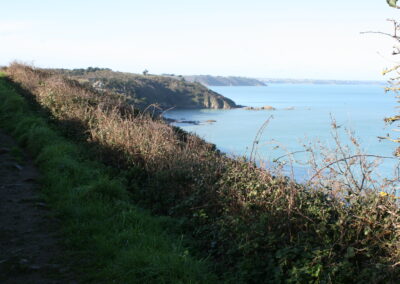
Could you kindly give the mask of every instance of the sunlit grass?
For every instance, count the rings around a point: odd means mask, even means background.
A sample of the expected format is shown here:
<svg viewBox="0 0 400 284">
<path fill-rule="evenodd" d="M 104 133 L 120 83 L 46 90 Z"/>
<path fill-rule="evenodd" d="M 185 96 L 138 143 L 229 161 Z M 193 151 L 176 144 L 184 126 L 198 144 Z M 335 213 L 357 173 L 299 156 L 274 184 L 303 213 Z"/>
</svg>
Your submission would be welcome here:
<svg viewBox="0 0 400 284">
<path fill-rule="evenodd" d="M 70 261 L 76 263 L 76 270 L 84 282 L 107 283 L 212 283 L 213 276 L 208 273 L 204 262 L 193 259 L 182 244 L 178 237 L 166 233 L 165 218 L 153 217 L 147 212 L 134 206 L 123 181 L 110 177 L 107 168 L 95 161 L 86 160 L 84 149 L 61 136 L 46 120 L 38 116 L 4 78 L 4 74 L 0 76 L 0 126 L 14 135 L 21 145 L 25 146 L 34 157 L 41 172 L 41 187 L 49 204 L 62 222 L 62 232 Z"/>
</svg>

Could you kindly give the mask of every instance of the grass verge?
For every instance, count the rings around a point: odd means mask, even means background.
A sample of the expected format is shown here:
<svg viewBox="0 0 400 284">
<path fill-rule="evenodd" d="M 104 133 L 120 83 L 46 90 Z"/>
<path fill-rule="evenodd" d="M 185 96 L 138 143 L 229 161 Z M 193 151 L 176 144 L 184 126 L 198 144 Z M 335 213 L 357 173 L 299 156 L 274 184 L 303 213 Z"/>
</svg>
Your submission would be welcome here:
<svg viewBox="0 0 400 284">
<path fill-rule="evenodd" d="M 179 239 L 167 234 L 165 227 L 169 222 L 168 218 L 154 217 L 147 212 L 133 205 L 123 180 L 110 177 L 108 168 L 98 162 L 85 159 L 84 149 L 68 140 L 51 127 L 48 121 L 35 112 L 27 102 L 6 79 L 4 74 L 0 74 L 0 126 L 14 136 L 33 156 L 42 174 L 41 183 L 44 195 L 52 208 L 62 220 L 64 237 L 67 249 L 66 253 L 77 261 L 77 269 L 84 278 L 82 282 L 105 283 L 209 283 L 215 280 L 207 270 L 206 263 L 192 258 Z"/>
</svg>

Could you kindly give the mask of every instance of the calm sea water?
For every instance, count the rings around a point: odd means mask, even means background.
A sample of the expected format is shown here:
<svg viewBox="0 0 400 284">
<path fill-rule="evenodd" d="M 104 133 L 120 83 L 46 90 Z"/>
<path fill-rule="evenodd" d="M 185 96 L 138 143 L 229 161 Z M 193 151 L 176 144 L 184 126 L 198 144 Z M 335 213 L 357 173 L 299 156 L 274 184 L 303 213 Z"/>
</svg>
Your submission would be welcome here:
<svg viewBox="0 0 400 284">
<path fill-rule="evenodd" d="M 269 105 L 275 107 L 276 111 L 254 111 L 241 109 L 227 110 L 172 110 L 167 113 L 166 117 L 182 120 L 200 121 L 199 125 L 183 123 L 177 123 L 181 128 L 197 134 L 206 140 L 217 145 L 220 150 L 232 155 L 249 156 L 256 134 L 265 121 L 272 115 L 273 116 L 263 134 L 257 148 L 258 157 L 270 161 L 289 152 L 302 151 L 302 144 L 319 140 L 329 145 L 334 145 L 331 135 L 331 117 L 334 117 L 342 132 L 346 127 L 354 130 L 361 143 L 362 147 L 366 153 L 384 156 L 391 156 L 396 147 L 394 143 L 387 141 L 380 141 L 376 136 L 384 136 L 388 133 L 395 134 L 390 130 L 395 127 L 385 125 L 383 118 L 395 114 L 397 104 L 393 95 L 384 93 L 383 86 L 375 85 L 329 85 L 285 84 L 272 84 L 266 87 L 211 87 L 215 91 L 233 100 L 238 104 L 248 106 L 258 107 Z M 384 160 L 379 170 L 381 175 L 387 175 L 392 172 L 395 160 Z M 298 176 L 306 169 L 297 164 L 296 169 Z M 295 156 L 300 160 L 306 159 L 306 153 L 300 153 Z M 343 143 L 347 144 L 346 135 L 341 133 Z M 206 120 L 215 120 L 215 123 L 207 123 Z"/>
</svg>

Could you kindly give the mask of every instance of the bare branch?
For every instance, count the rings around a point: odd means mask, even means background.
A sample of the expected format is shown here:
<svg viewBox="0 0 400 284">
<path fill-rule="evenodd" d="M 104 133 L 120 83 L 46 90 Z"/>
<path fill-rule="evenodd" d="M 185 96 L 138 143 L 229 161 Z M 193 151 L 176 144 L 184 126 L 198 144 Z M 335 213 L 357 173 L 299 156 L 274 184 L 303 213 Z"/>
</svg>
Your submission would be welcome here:
<svg viewBox="0 0 400 284">
<path fill-rule="evenodd" d="M 397 65 L 389 69 L 384 70 L 382 73 L 383 75 L 387 75 L 386 74 L 396 70 L 400 68 L 400 65 Z"/>
<path fill-rule="evenodd" d="M 311 181 L 325 170 L 332 166 L 332 165 L 337 164 L 337 163 L 346 161 L 350 159 L 357 158 L 366 157 L 370 157 L 384 159 L 397 159 L 393 157 L 380 156 L 378 155 L 364 154 L 357 154 L 359 155 L 355 155 L 336 160 L 330 163 L 317 171 L 308 181 L 309 184 Z"/>
<path fill-rule="evenodd" d="M 250 162 L 253 161 L 255 162 L 255 157 L 257 149 L 256 150 L 258 143 L 259 145 L 260 139 L 265 129 L 269 123 L 272 118 L 273 120 L 273 116 L 271 115 L 263 124 L 259 129 L 253 142 L 252 148 L 250 156 Z"/>
<path fill-rule="evenodd" d="M 389 137 L 381 137 L 381 136 L 377 138 L 384 140 L 388 140 L 392 142 L 399 143 L 400 143 L 400 139 L 393 139 Z"/>
<path fill-rule="evenodd" d="M 297 151 L 291 152 L 287 154 L 281 156 L 275 159 L 273 159 L 273 162 L 277 162 L 281 159 L 286 157 L 289 156 L 300 153 L 309 152 L 309 150 L 300 150 L 302 151 Z"/>
<path fill-rule="evenodd" d="M 395 35 L 388 33 L 377 31 L 366 31 L 364 32 L 360 32 L 360 34 L 380 34 L 388 36 L 397 40 L 400 41 L 400 38 Z"/>
</svg>

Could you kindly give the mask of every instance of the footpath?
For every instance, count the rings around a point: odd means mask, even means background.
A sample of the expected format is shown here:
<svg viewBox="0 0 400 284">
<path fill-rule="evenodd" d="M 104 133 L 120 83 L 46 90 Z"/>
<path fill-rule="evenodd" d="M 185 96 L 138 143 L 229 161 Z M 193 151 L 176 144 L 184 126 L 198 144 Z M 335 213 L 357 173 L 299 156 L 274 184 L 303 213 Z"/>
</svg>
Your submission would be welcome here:
<svg viewBox="0 0 400 284">
<path fill-rule="evenodd" d="M 30 158 L 20 149 L 12 138 L 0 130 L 0 283 L 53 284 L 74 284 L 79 283 L 72 277 L 72 271 L 64 265 L 65 258 L 60 242 L 59 223 L 51 214 L 45 203 L 41 198 L 38 186 L 39 174 Z"/>
</svg>

